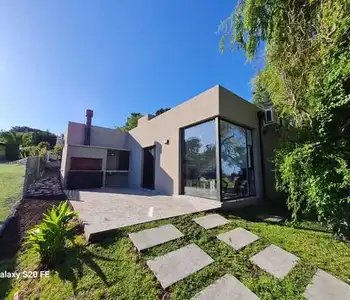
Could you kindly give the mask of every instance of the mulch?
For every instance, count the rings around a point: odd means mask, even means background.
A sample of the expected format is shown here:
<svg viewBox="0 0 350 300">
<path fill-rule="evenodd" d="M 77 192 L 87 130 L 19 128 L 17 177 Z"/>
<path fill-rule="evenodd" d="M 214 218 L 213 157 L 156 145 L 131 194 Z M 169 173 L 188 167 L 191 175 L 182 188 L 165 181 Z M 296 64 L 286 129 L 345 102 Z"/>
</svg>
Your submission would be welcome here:
<svg viewBox="0 0 350 300">
<path fill-rule="evenodd" d="M 26 231 L 30 229 L 35 225 L 40 223 L 43 218 L 43 214 L 51 207 L 60 203 L 60 200 L 24 199 L 20 204 L 14 217 L 10 221 L 7 225 L 5 229 L 0 237 L 0 260 L 4 259 L 8 259 L 14 257 L 20 248 L 22 243 L 25 236 Z"/>
</svg>

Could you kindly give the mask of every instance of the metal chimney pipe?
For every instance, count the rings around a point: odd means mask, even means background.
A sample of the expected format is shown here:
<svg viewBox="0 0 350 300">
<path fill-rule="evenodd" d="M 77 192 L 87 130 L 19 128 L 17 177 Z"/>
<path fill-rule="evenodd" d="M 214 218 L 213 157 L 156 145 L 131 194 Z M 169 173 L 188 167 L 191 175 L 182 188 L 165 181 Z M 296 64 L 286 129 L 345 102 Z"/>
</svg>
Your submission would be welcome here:
<svg viewBox="0 0 350 300">
<path fill-rule="evenodd" d="M 84 145 L 90 145 L 91 137 L 91 126 L 93 114 L 93 110 L 87 109 L 86 112 L 86 119 L 85 132 L 84 141 Z"/>
</svg>

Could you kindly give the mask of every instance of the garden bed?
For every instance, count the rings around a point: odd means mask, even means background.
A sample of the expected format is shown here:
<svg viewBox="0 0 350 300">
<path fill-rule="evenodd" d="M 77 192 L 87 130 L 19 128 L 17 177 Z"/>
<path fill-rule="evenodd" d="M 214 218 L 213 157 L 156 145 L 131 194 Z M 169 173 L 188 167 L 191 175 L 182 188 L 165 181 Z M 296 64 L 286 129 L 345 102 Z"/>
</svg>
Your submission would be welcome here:
<svg viewBox="0 0 350 300">
<path fill-rule="evenodd" d="M 35 225 L 41 222 L 43 218 L 43 213 L 47 212 L 47 209 L 61 202 L 57 200 L 44 200 L 28 199 L 24 199 L 19 205 L 15 214 L 13 218 L 9 222 L 0 237 L 0 259 L 10 258 L 15 256 L 19 248 L 24 237 L 26 231 L 31 228 Z"/>
</svg>

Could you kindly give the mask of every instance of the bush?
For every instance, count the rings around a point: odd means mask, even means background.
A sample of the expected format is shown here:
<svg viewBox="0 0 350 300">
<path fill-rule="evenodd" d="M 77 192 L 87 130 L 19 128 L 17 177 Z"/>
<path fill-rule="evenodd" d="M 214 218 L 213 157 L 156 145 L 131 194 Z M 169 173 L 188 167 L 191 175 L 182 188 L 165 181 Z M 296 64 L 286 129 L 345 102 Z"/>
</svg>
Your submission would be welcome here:
<svg viewBox="0 0 350 300">
<path fill-rule="evenodd" d="M 54 150 L 51 150 L 52 154 L 56 155 L 59 160 L 61 160 L 62 156 L 63 148 L 63 146 L 59 145 L 54 145 L 56 146 L 52 149 Z"/>
<path fill-rule="evenodd" d="M 45 141 L 40 142 L 37 146 L 39 149 L 44 149 L 48 150 L 50 149 L 50 145 L 49 142 Z"/>
<path fill-rule="evenodd" d="M 54 207 L 45 214 L 42 223 L 36 226 L 29 232 L 26 244 L 31 245 L 35 251 L 39 253 L 41 259 L 41 263 L 51 268 L 64 252 L 65 243 L 67 239 L 73 239 L 75 226 L 69 226 L 69 222 L 77 215 L 76 212 L 72 211 L 68 204 L 68 200 Z"/>
<path fill-rule="evenodd" d="M 22 158 L 28 157 L 29 156 L 33 157 L 34 156 L 39 156 L 41 157 L 45 155 L 49 152 L 45 147 L 41 148 L 38 146 L 28 146 L 26 147 L 22 147 L 20 151 L 21 157 Z"/>
</svg>

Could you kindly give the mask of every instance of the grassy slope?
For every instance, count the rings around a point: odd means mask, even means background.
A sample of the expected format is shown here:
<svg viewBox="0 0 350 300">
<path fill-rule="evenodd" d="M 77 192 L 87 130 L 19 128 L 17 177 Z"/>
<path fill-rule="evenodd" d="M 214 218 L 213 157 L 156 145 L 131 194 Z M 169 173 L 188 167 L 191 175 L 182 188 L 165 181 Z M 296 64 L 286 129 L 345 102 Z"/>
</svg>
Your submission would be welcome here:
<svg viewBox="0 0 350 300">
<path fill-rule="evenodd" d="M 75 294 L 76 299 L 155 299 L 163 294 L 160 285 L 145 264 L 145 261 L 191 243 L 196 243 L 216 261 L 212 264 L 187 278 L 171 286 L 169 290 L 173 299 L 189 299 L 195 294 L 220 277 L 227 273 L 231 273 L 246 285 L 262 299 L 303 299 L 302 294 L 315 272 L 318 266 L 350 284 L 350 247 L 345 243 L 333 240 L 331 234 L 317 231 L 300 229 L 284 226 L 250 222 L 228 216 L 233 222 L 217 229 L 205 230 L 195 223 L 191 219 L 204 213 L 194 215 L 174 218 L 126 228 L 122 233 L 107 235 L 103 242 L 85 247 L 82 235 L 77 238 L 78 246 L 70 247 L 68 258 L 62 263 L 57 272 L 52 272 L 50 278 L 27 280 L 0 281 L 0 297 L 7 289 L 11 290 L 8 300 L 19 288 L 23 291 L 25 299 L 37 298 L 46 299 L 66 299 Z M 273 243 L 299 256 L 300 260 L 296 267 L 281 281 L 274 278 L 250 263 L 248 259 L 271 243 Z M 185 234 L 183 238 L 155 247 L 142 254 L 136 253 L 126 233 L 169 223 L 172 223 Z M 217 234 L 237 227 L 243 227 L 259 235 L 261 239 L 238 253 L 234 252 L 230 247 L 216 238 Z M 37 263 L 37 256 L 30 251 L 19 254 L 15 269 L 21 270 L 33 270 Z M 0 271 L 11 268 L 11 261 L 0 265 Z"/>
<path fill-rule="evenodd" d="M 10 165 L 0 164 L 0 222 L 4 221 L 8 215 L 11 208 L 13 204 L 19 200 L 22 194 L 23 183 L 24 175 L 24 167 L 21 165 L 15 165 L 17 164 Z"/>
</svg>

